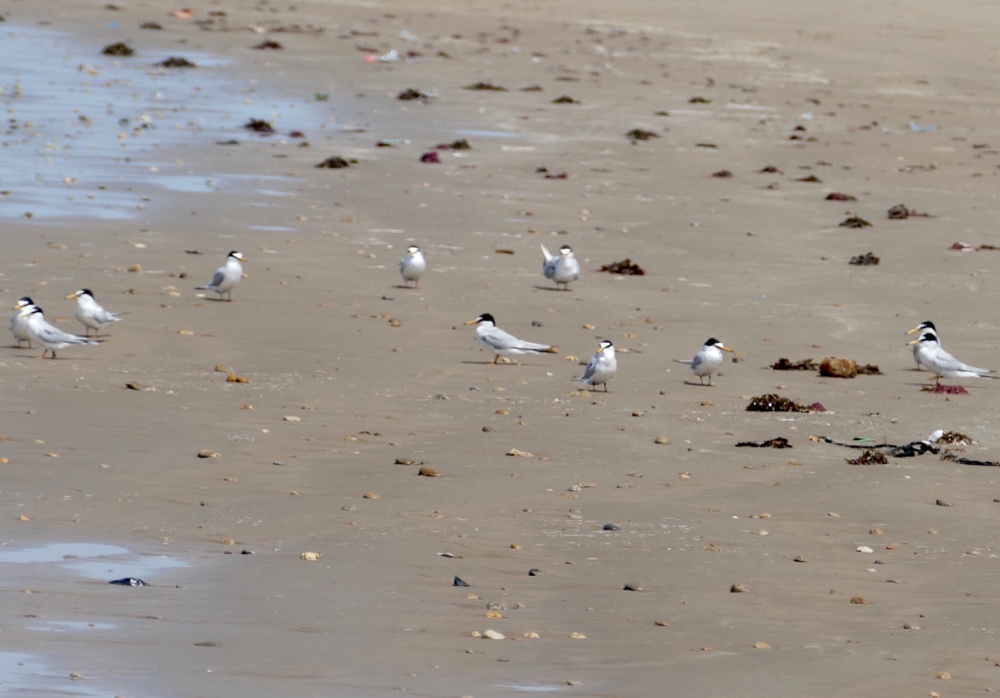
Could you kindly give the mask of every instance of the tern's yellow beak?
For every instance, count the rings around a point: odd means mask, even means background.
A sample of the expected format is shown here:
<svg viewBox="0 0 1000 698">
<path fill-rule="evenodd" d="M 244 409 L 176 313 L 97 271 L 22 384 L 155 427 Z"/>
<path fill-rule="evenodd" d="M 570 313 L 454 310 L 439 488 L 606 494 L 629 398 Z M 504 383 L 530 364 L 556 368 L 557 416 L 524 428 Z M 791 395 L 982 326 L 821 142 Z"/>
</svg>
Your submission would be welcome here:
<svg viewBox="0 0 1000 698">
<path fill-rule="evenodd" d="M 79 294 L 75 293 L 74 293 L 66 296 L 65 299 L 72 299 L 77 298 Z"/>
<path fill-rule="evenodd" d="M 478 317 L 477 319 L 468 321 L 463 324 L 465 325 L 473 325 L 478 324 L 479 320 Z"/>
<path fill-rule="evenodd" d="M 917 339 L 918 340 L 913 340 L 907 343 L 907 346 L 915 345 L 920 343 L 921 340 Z"/>
<path fill-rule="evenodd" d="M 723 346 L 719 346 L 718 348 L 723 351 L 733 353 L 733 350 L 727 347 Z"/>
<path fill-rule="evenodd" d="M 908 333 L 905 334 L 913 334 L 918 332 L 921 331 L 922 327 L 916 327 L 906 332 Z"/>
</svg>

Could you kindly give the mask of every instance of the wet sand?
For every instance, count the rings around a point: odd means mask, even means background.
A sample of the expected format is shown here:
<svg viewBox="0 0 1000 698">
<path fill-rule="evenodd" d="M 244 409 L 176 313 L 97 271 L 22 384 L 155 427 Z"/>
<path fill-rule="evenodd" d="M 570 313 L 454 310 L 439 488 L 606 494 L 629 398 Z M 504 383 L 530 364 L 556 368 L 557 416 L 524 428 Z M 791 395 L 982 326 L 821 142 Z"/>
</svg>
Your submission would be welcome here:
<svg viewBox="0 0 1000 698">
<path fill-rule="evenodd" d="M 513 696 L 542 691 L 582 696 L 979 694 L 996 687 L 993 468 L 948 463 L 932 455 L 853 467 L 858 452 L 809 440 L 809 435 L 908 444 L 939 428 L 970 434 L 972 459 L 1000 460 L 994 384 L 965 381 L 970 395 L 927 394 L 928 374 L 916 372 L 904 332 L 927 318 L 936 321 L 946 347 L 973 365 L 997 366 L 991 294 L 995 253 L 951 251 L 953 242 L 996 245 L 994 20 L 972 3 L 896 7 L 839 4 L 835 15 L 789 3 L 549 3 L 544 6 L 441 1 L 415 12 L 408 4 L 299 3 L 198 8 L 192 20 L 122 3 L 59 3 L 60 13 L 16 5 L 0 29 L 45 20 L 93 49 L 93 87 L 128 74 L 141 92 L 155 90 L 127 67 L 179 54 L 220 60 L 182 77 L 146 76 L 192 94 L 190 120 L 149 110 L 153 122 L 187 135 L 159 141 L 129 129 L 111 174 L 66 160 L 67 189 L 121 203 L 123 217 L 5 216 L 1 287 L 10 304 L 27 293 L 64 329 L 81 331 L 64 296 L 83 286 L 117 312 L 129 312 L 100 346 L 62 349 L 58 361 L 34 361 L 39 352 L 4 348 L 3 548 L 0 549 L 7 603 L 0 635 L 10 695 Z M 462 323 L 488 311 L 513 334 L 559 346 L 561 353 L 488 366 L 491 357 Z M 2 553 L 55 543 L 118 545 L 132 552 L 89 559 L 106 565 L 3 562 Z M 820 378 L 814 372 L 770 372 L 773 361 L 844 356 L 881 366 L 884 376 Z M 710 335 L 736 349 L 738 360 L 703 388 L 673 359 L 689 358 Z M 611 394 L 580 393 L 573 382 L 603 337 L 620 348 Z M 539 243 L 572 245 L 585 271 L 569 293 L 542 278 Z M 248 257 L 245 279 L 223 304 L 198 292 L 231 248 Z M 246 132 L 196 101 L 198 82 L 228 111 L 255 107 L 279 132 L 268 138 Z M 399 288 L 398 261 L 409 243 L 424 248 L 430 267 L 418 291 Z M 828 413 L 747 413 L 749 398 L 774 391 Z M 127 38 L 138 54 L 107 66 L 100 47 Z M 640 278 L 595 271 L 627 256 L 647 270 Z M 440 151 L 441 165 L 418 161 L 437 144 L 467 138 L 472 151 Z M 735 448 L 739 441 L 789 438 L 792 450 Z M 932 217 L 889 220 L 885 211 L 900 202 Z M 4 212 L 29 201 L 5 179 Z M 365 61 L 366 55 L 417 52 L 413 62 Z M 359 161 L 345 170 L 314 166 L 331 155 Z M 211 180 L 204 190 L 171 191 L 160 184 Z M 137 575 L 151 588 L 122 588 L 105 582 Z M 851 267 L 848 260 L 872 250 L 879 266 Z M 117 139 L 117 112 L 93 127 Z M 837 224 L 855 214 L 874 225 L 850 230 Z M 486 80 L 508 91 L 472 91 L 461 87 Z M 428 101 L 397 101 L 402 90 L 422 90 Z M 282 51 L 252 51 L 265 37 L 282 43 Z M 633 128 L 659 136 L 631 143 Z"/>
</svg>

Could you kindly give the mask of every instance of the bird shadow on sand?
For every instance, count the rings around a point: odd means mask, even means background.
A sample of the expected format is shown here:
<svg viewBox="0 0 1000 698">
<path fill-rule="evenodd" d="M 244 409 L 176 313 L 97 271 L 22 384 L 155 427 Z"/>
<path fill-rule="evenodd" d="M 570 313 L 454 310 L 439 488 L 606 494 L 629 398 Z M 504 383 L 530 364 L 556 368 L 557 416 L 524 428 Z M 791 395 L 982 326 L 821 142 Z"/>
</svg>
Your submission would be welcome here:
<svg viewBox="0 0 1000 698">
<path fill-rule="evenodd" d="M 570 289 L 565 289 L 554 287 L 535 285 L 534 288 L 541 291 L 551 291 L 555 292 L 556 291 L 566 293 L 570 292 Z"/>
<path fill-rule="evenodd" d="M 712 388 L 716 386 L 713 384 L 694 383 L 693 381 L 689 380 L 685 380 L 682 382 L 686 385 L 690 385 L 698 387 Z"/>
</svg>

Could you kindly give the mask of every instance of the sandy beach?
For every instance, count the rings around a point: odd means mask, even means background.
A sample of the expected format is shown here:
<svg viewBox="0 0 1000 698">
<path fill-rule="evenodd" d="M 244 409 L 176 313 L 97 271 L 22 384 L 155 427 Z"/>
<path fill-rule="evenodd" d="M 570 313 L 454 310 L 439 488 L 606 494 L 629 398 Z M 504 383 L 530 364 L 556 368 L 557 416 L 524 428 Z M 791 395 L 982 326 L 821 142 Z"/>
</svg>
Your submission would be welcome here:
<svg viewBox="0 0 1000 698">
<path fill-rule="evenodd" d="M 969 394 L 930 393 L 931 373 L 916 371 L 906 331 L 930 318 L 949 351 L 972 365 L 1000 369 L 1000 324 L 993 313 L 999 137 L 995 38 L 1000 14 L 979 2 L 809 5 L 789 2 L 457 2 L 225 2 L 190 7 L 118 2 L 13 3 L 2 15 L 8 66 L 0 94 L 9 117 L 0 161 L 1 298 L 31 296 L 58 328 L 83 333 L 67 295 L 83 287 L 123 320 L 101 334 L 99 346 L 70 346 L 44 362 L 6 337 L 0 355 L 2 388 L 0 695 L 161 697 L 246 696 L 599 696 L 796 697 L 983 694 L 1000 688 L 995 531 L 1000 470 L 922 455 L 851 466 L 862 451 L 831 444 L 917 443 L 939 428 L 973 440 L 941 449 L 969 461 L 1000 462 L 995 382 L 983 379 L 942 380 Z M 494 366 L 465 323 L 488 311 L 507 332 L 560 350 Z M 827 357 L 878 365 L 882 374 L 845 379 L 769 368 L 776 361 Z M 573 383 L 604 338 L 618 349 L 618 372 L 605 395 Z M 542 276 L 542 249 L 571 245 L 583 271 L 566 293 Z M 712 336 L 734 350 L 708 388 L 682 366 Z M 248 258 L 231 304 L 199 289 L 234 249 Z M 429 266 L 417 289 L 403 289 L 397 266 L 409 244 L 421 246 Z M 750 413 L 751 399 L 771 392 L 827 411 Z M 622 277 L 597 270 L 628 257 L 646 274 Z M 168 56 L 190 58 L 197 68 L 155 67 Z M 736 447 L 782 437 L 791 449 Z M 116 41 L 135 49 L 132 56 L 101 55 Z M 249 118 L 269 122 L 271 135 L 242 128 Z M 900 204 L 915 216 L 892 220 L 887 211 Z M 878 265 L 848 264 L 871 251 Z M 147 587 L 107 584 L 131 576 Z M 316 167 L 337 156 L 349 167 Z"/>
</svg>

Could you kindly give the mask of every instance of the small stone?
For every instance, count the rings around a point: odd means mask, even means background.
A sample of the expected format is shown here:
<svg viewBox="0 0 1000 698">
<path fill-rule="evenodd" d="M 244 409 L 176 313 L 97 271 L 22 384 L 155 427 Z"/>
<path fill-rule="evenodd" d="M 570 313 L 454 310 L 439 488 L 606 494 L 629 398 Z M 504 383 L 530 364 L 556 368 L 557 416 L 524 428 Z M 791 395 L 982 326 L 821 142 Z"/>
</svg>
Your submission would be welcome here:
<svg viewBox="0 0 1000 698">
<path fill-rule="evenodd" d="M 533 568 L 528 571 L 528 576 L 541 576 L 542 573 L 540 569 L 536 568 Z"/>
<path fill-rule="evenodd" d="M 828 512 L 828 517 L 840 518 L 840 514 L 838 513 L 832 512 Z"/>
<path fill-rule="evenodd" d="M 399 465 L 416 465 L 418 462 L 415 460 L 408 458 L 396 458 L 394 464 Z"/>
<path fill-rule="evenodd" d="M 522 549 L 521 545 L 517 543 L 511 543 L 509 548 L 517 550 Z"/>
<path fill-rule="evenodd" d="M 867 546 L 861 546 L 857 548 L 857 552 L 861 553 L 865 553 L 869 554 L 874 552 L 873 549 Z"/>
<path fill-rule="evenodd" d="M 136 263 L 127 268 L 129 272 L 142 272 L 145 270 L 144 269 L 141 264 Z"/>
<path fill-rule="evenodd" d="M 29 517 L 25 515 L 20 515 L 18 518 L 19 521 L 30 521 L 30 517 Z"/>
<path fill-rule="evenodd" d="M 700 648 L 702 652 L 703 651 L 710 651 L 713 649 L 709 646 L 704 646 Z"/>
<path fill-rule="evenodd" d="M 884 535 L 884 531 L 882 529 L 878 528 L 873 528 L 869 531 L 871 535 Z"/>
<path fill-rule="evenodd" d="M 217 458 L 221 457 L 221 454 L 217 452 L 209 450 L 201 450 L 196 454 L 200 458 Z"/>
<path fill-rule="evenodd" d="M 301 417 L 296 416 L 292 415 L 287 415 L 283 417 L 283 420 L 289 422 L 300 422 L 302 421 Z"/>
<path fill-rule="evenodd" d="M 469 587 L 470 585 L 459 577 L 455 575 L 453 581 L 453 586 L 460 587 Z"/>
<path fill-rule="evenodd" d="M 853 596 L 850 601 L 851 604 L 862 605 L 869 605 L 870 601 L 867 600 L 860 596 Z"/>
<path fill-rule="evenodd" d="M 853 378 L 858 375 L 857 365 L 854 360 L 849 359 L 830 357 L 825 357 L 820 366 L 820 375 L 832 377 Z"/>
<path fill-rule="evenodd" d="M 940 679 L 944 680 L 948 680 L 952 679 L 952 675 L 948 672 L 947 671 L 943 671 L 938 673 L 937 678 Z"/>
<path fill-rule="evenodd" d="M 602 530 L 609 531 L 616 531 L 621 530 L 620 526 L 613 523 L 608 523 L 604 525 Z"/>
<path fill-rule="evenodd" d="M 654 443 L 661 445 L 665 445 L 670 443 L 668 437 L 660 435 L 654 439 Z"/>
<path fill-rule="evenodd" d="M 215 365 L 214 372 L 220 372 L 227 373 L 232 371 L 231 367 L 221 363 Z"/>
<path fill-rule="evenodd" d="M 731 585 L 730 592 L 733 593 L 749 593 L 749 588 L 745 584 L 739 583 L 735 583 Z"/>
<path fill-rule="evenodd" d="M 539 639 L 540 637 L 538 633 L 536 632 L 525 632 L 527 633 L 523 633 L 523 637 L 524 637 L 528 639 Z"/>
<path fill-rule="evenodd" d="M 371 499 L 373 500 L 382 498 L 378 494 L 368 492 L 370 493 L 365 493 L 363 494 L 363 498 L 367 499 Z"/>
<path fill-rule="evenodd" d="M 570 636 L 571 639 L 586 639 L 586 635 L 582 633 L 577 632 L 573 632 Z"/>
<path fill-rule="evenodd" d="M 772 648 L 768 643 L 764 642 L 755 642 L 753 646 L 753 648 L 758 649 L 772 649 Z"/>
<path fill-rule="evenodd" d="M 683 472 L 679 474 L 680 479 L 691 479 L 691 474 L 687 472 Z"/>
<path fill-rule="evenodd" d="M 182 328 L 177 331 L 177 334 L 189 336 L 194 335 L 194 333 L 191 329 Z"/>
<path fill-rule="evenodd" d="M 936 501 L 936 505 L 946 507 L 951 507 L 954 505 L 951 503 L 941 499 L 937 499 Z"/>
<path fill-rule="evenodd" d="M 491 610 L 486 615 L 487 618 L 494 619 L 502 619 L 503 617 L 501 613 L 497 611 Z"/>
<path fill-rule="evenodd" d="M 918 627 L 917 625 L 907 622 L 903 624 L 903 628 L 906 630 L 914 630 L 919 629 L 919 625 Z"/>
<path fill-rule="evenodd" d="M 710 544 L 704 549 L 711 552 L 717 552 L 722 551 L 720 547 L 714 544 Z"/>
<path fill-rule="evenodd" d="M 308 561 L 316 561 L 320 560 L 320 554 L 315 552 L 304 552 L 300 554 L 300 559 Z"/>
<path fill-rule="evenodd" d="M 625 583 L 622 590 L 629 591 L 639 592 L 643 591 L 643 587 L 640 585 L 632 583 Z"/>
<path fill-rule="evenodd" d="M 580 686 L 584 685 L 582 682 L 573 680 L 568 680 L 566 685 L 575 686 Z"/>
<path fill-rule="evenodd" d="M 669 623 L 665 621 L 661 621 L 657 620 L 658 621 L 654 621 L 654 625 L 662 627 L 668 627 Z"/>
<path fill-rule="evenodd" d="M 435 478 L 443 476 L 440 472 L 428 467 L 421 467 L 418 472 L 418 476 L 430 477 Z"/>
<path fill-rule="evenodd" d="M 533 457 L 534 454 L 525 451 L 521 451 L 515 448 L 511 448 L 505 455 L 515 457 Z"/>
<path fill-rule="evenodd" d="M 795 562 L 804 563 L 808 561 L 806 560 L 805 560 L 803 556 L 799 555 L 795 557 L 793 561 Z"/>
<path fill-rule="evenodd" d="M 483 639 L 498 640 L 504 640 L 505 636 L 501 633 L 493 630 L 486 630 L 482 635 Z"/>
</svg>

